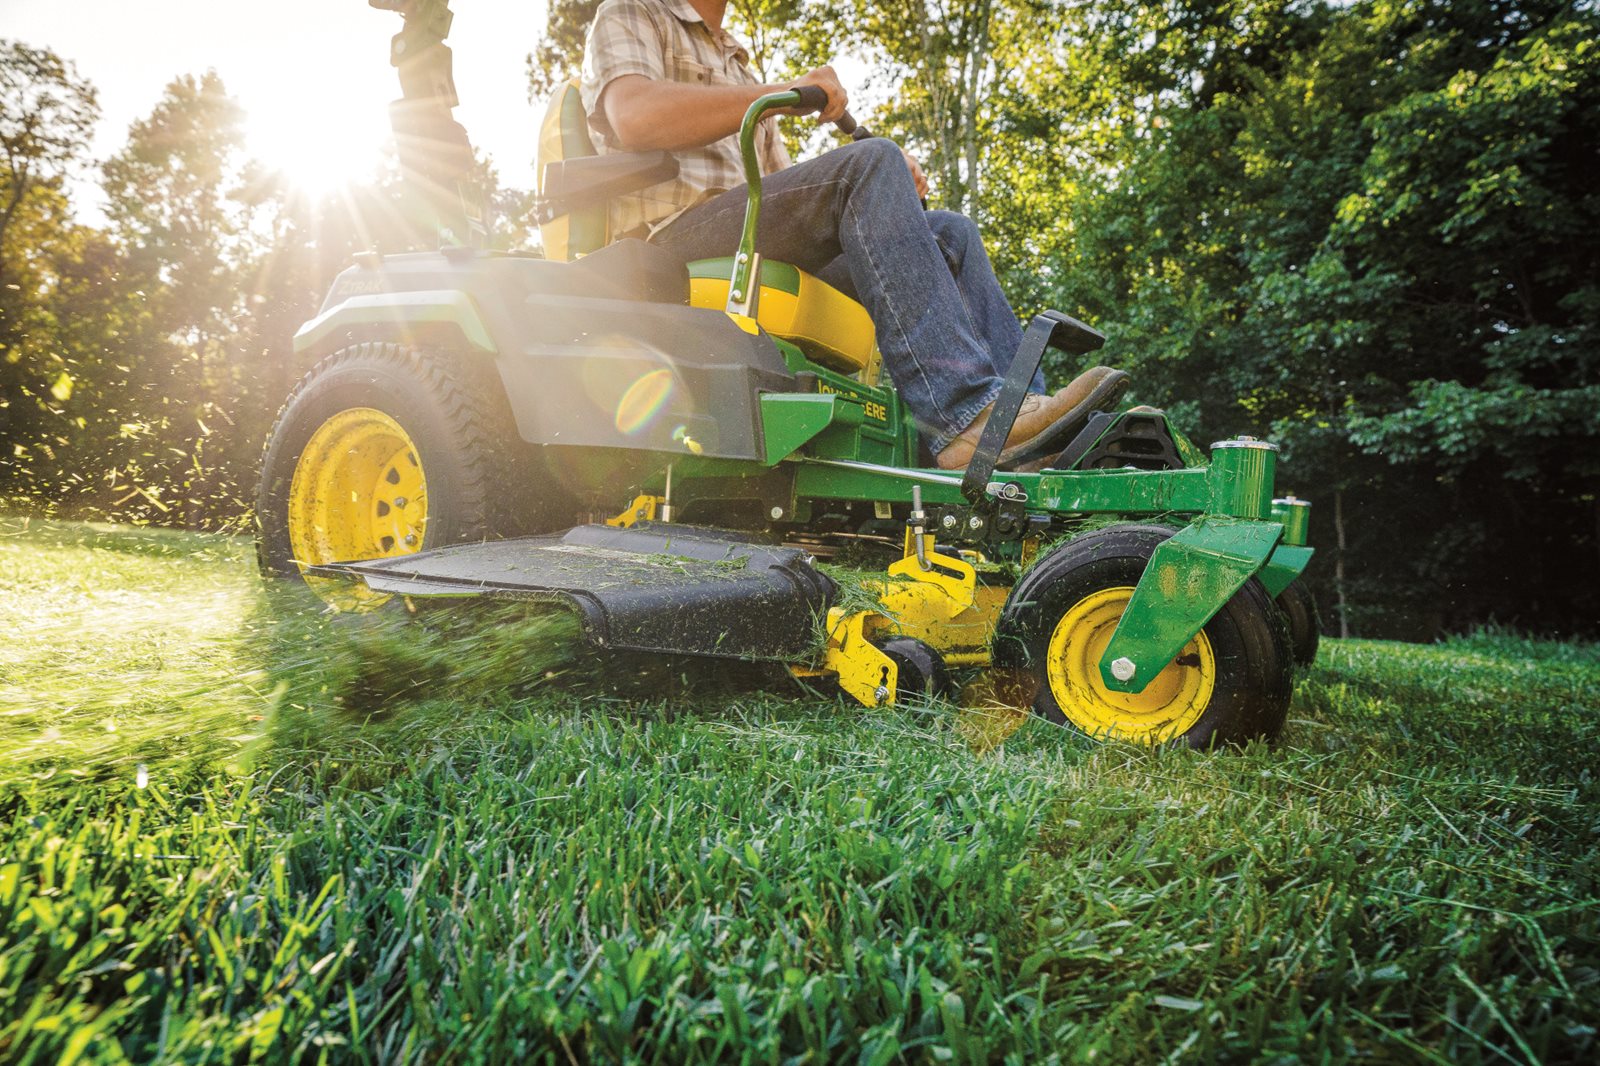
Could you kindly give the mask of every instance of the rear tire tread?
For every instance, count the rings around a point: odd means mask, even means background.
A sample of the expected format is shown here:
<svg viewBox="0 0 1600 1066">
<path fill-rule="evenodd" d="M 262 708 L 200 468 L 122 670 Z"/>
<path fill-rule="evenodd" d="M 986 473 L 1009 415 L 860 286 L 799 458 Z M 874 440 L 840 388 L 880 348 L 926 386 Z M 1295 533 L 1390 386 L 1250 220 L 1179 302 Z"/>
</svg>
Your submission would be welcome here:
<svg viewBox="0 0 1600 1066">
<path fill-rule="evenodd" d="M 395 342 L 363 342 L 339 349 L 320 360 L 298 381 L 279 411 L 263 454 L 262 477 L 256 508 L 258 562 L 264 572 L 296 573 L 288 551 L 283 512 L 298 455 L 283 457 L 278 450 L 285 446 L 286 424 L 306 395 L 342 369 L 353 364 L 388 364 L 415 383 L 434 408 L 455 451 L 450 493 L 456 504 L 451 541 L 457 543 L 520 533 L 527 517 L 525 450 L 493 367 L 479 357 L 408 346 Z"/>
</svg>

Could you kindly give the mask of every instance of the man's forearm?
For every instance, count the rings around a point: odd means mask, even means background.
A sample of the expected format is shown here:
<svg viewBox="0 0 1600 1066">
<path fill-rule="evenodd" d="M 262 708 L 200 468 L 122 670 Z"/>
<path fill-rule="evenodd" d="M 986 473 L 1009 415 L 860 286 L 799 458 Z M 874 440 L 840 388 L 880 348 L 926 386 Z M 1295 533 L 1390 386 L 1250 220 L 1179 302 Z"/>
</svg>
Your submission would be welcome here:
<svg viewBox="0 0 1600 1066">
<path fill-rule="evenodd" d="M 736 132 L 747 109 L 755 99 L 780 87 L 761 85 L 696 85 L 648 79 L 635 74 L 619 78 L 606 87 L 600 104 L 621 147 L 628 151 L 679 150 L 704 146 Z"/>
</svg>

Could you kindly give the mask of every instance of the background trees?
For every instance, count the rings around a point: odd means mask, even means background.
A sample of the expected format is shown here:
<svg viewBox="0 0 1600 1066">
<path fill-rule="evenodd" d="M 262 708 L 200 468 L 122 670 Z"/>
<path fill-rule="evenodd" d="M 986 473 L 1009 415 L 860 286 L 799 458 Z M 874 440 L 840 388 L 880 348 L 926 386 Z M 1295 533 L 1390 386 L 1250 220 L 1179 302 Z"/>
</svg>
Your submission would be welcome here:
<svg viewBox="0 0 1600 1066">
<path fill-rule="evenodd" d="M 0 474 L 15 472 L 18 464 L 49 453 L 74 429 L 63 405 L 72 398 L 79 350 L 63 343 L 62 302 L 77 285 L 63 286 L 62 275 L 82 254 L 87 236 L 73 223 L 64 191 L 65 178 L 85 161 L 88 138 L 98 114 L 93 88 L 55 54 L 10 41 L 0 41 L 0 266 L 0 433 L 6 445 L 0 456 Z"/>
<path fill-rule="evenodd" d="M 1173 408 L 1204 440 L 1253 431 L 1283 444 L 1286 487 L 1315 500 L 1316 580 L 1331 624 L 1363 633 L 1419 636 L 1492 618 L 1535 629 L 1593 630 L 1600 618 L 1600 264 L 1593 235 L 1600 220 L 1600 18 L 1587 0 L 1234 0 L 1228 3 L 1047 0 L 733 0 L 729 18 L 765 77 L 777 81 L 839 55 L 882 106 L 860 117 L 926 159 L 936 202 L 977 216 L 1020 315 L 1053 305 L 1094 320 L 1112 337 L 1104 358 L 1132 370 L 1139 399 Z M 183 524 L 224 524 L 242 516 L 267 423 L 296 374 L 288 340 L 352 250 L 406 246 L 393 175 L 314 203 L 241 157 L 235 108 L 215 75 L 180 78 L 104 169 L 109 225 L 94 229 L 75 220 L 61 176 L 85 165 L 85 137 L 96 112 L 92 88 L 50 53 L 0 45 L 0 385 L 4 385 L 0 492 L 16 501 Z M 534 96 L 575 73 L 595 0 L 560 0 L 529 62 Z M 525 192 L 496 188 L 510 241 L 526 235 Z M 829 135 L 795 126 L 793 136 L 825 149 Z"/>
</svg>

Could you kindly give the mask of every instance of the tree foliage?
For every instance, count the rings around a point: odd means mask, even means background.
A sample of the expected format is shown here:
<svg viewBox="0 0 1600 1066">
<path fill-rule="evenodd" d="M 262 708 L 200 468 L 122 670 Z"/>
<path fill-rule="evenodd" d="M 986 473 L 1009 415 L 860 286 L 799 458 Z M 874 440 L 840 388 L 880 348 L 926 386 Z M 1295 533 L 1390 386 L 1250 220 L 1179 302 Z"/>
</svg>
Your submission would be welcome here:
<svg viewBox="0 0 1600 1066">
<path fill-rule="evenodd" d="M 31 48 L 16 41 L 0 41 L 0 150 L 4 155 L 4 170 L 0 172 L 0 284 L 5 282 L 12 266 L 11 227 L 18 222 L 31 193 L 44 188 L 57 188 L 69 169 L 81 161 L 99 110 L 93 89 L 71 66 L 49 51 Z"/>
</svg>

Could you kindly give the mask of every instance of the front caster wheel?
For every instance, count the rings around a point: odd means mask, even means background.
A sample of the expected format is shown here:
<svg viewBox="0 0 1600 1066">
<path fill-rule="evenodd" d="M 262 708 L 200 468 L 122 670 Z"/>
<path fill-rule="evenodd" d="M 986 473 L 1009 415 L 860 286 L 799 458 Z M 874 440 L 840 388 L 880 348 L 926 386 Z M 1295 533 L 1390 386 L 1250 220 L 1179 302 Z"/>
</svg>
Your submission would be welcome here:
<svg viewBox="0 0 1600 1066">
<path fill-rule="evenodd" d="M 1021 675 L 1032 694 L 1032 710 L 1053 723 L 1072 726 L 1091 736 L 1152 745 L 1175 743 L 1201 748 L 1275 736 L 1281 730 L 1291 691 L 1290 652 L 1274 606 L 1257 579 L 1252 578 L 1139 694 L 1109 690 L 1101 680 L 1098 663 L 1156 547 L 1173 534 L 1169 528 L 1125 524 L 1093 531 L 1074 539 L 1035 566 L 1014 588 L 996 628 L 994 665 Z"/>
<path fill-rule="evenodd" d="M 887 639 L 878 645 L 879 649 L 896 664 L 898 678 L 893 700 L 897 704 L 912 699 L 947 698 L 954 692 L 954 684 L 942 656 L 931 646 L 916 638 L 898 636 Z"/>
</svg>

